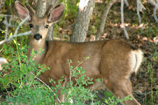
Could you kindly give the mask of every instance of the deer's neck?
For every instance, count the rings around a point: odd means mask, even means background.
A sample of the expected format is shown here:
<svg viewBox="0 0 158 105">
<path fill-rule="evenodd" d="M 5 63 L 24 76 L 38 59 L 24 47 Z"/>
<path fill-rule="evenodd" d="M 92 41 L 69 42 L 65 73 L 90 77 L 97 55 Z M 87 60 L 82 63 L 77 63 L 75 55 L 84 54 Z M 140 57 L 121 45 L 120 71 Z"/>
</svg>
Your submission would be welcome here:
<svg viewBox="0 0 158 105">
<path fill-rule="evenodd" d="M 47 49 L 46 41 L 44 40 L 40 42 L 35 42 L 37 41 L 33 40 L 32 41 L 31 40 L 29 44 L 30 48 L 29 47 L 28 51 L 27 55 L 30 60 L 30 56 L 31 58 L 31 60 L 36 60 L 36 63 L 35 64 L 43 63 L 42 62 L 46 53 Z M 36 51 L 39 53 L 37 55 L 33 55 L 32 57 L 32 51 Z M 44 49 L 44 53 L 42 53 L 43 51 Z"/>
</svg>

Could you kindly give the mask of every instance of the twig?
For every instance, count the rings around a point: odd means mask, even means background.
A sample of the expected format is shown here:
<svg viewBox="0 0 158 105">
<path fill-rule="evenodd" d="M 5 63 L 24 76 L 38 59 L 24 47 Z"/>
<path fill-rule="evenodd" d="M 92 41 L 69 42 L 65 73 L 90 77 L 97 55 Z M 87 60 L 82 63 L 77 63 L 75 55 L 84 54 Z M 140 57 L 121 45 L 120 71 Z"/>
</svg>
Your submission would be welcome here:
<svg viewBox="0 0 158 105">
<path fill-rule="evenodd" d="M 15 31 L 15 32 L 13 36 L 16 36 L 20 26 L 30 18 L 30 16 L 27 16 L 18 26 Z"/>
<path fill-rule="evenodd" d="M 155 1 L 151 0 L 147 0 L 151 5 L 155 6 L 156 5 Z"/>
<path fill-rule="evenodd" d="M 0 45 L 6 42 L 12 40 L 10 39 L 7 39 L 0 41 Z"/>
<path fill-rule="evenodd" d="M 149 92 L 141 93 L 133 90 L 134 93 L 141 95 L 146 95 L 151 94 L 150 90 Z"/>
<path fill-rule="evenodd" d="M 14 36 L 12 36 L 12 38 L 22 36 L 29 35 L 33 32 L 31 31 L 26 31 L 28 32 L 21 33 Z"/>
<path fill-rule="evenodd" d="M 142 10 L 146 10 L 144 6 L 143 5 L 140 0 L 137 0 L 137 13 L 139 20 L 139 24 L 142 29 L 144 28 L 141 26 L 141 22 L 140 11 L 142 12 Z"/>
<path fill-rule="evenodd" d="M 93 101 L 93 97 L 95 95 L 93 95 L 91 90 L 90 94 L 92 102 L 91 104 L 94 105 Z"/>
<path fill-rule="evenodd" d="M 12 40 L 12 38 L 22 36 L 26 35 L 30 35 L 32 32 L 33 31 L 29 31 L 27 32 L 21 33 L 17 35 L 13 36 L 11 36 L 7 39 L 0 41 L 0 45 L 8 41 Z"/>
<path fill-rule="evenodd" d="M 127 7 L 129 6 L 128 2 L 129 1 L 125 0 L 124 1 Z"/>
<path fill-rule="evenodd" d="M 11 24 L 12 16 L 13 15 L 3 15 L 5 16 L 5 20 L 3 22 L 4 25 L 8 27 L 13 27 L 15 26 Z M 10 16 L 9 23 L 7 21 L 7 17 Z"/>
<path fill-rule="evenodd" d="M 39 80 L 41 82 L 52 92 L 54 91 L 46 84 L 46 83 L 36 76 L 35 78 Z M 58 97 L 57 99 L 59 102 L 60 104 L 61 102 L 59 98 Z M 54 95 L 56 96 L 55 92 Z"/>
<path fill-rule="evenodd" d="M 157 4 L 154 9 L 153 12 L 154 18 L 156 22 L 158 22 L 157 15 L 156 17 L 156 12 L 158 8 L 158 4 Z"/>
<path fill-rule="evenodd" d="M 5 21 L 4 19 L 3 24 L 5 24 L 6 28 L 5 33 L 5 41 L 7 39 L 8 33 L 8 28 L 13 26 L 11 24 L 12 15 L 4 15 L 5 19 L 4 17 Z M 10 17 L 9 22 L 8 24 L 7 20 L 7 17 Z"/>
<path fill-rule="evenodd" d="M 158 0 L 156 0 L 156 2 L 153 0 L 148 0 L 149 3 L 154 6 L 153 14 L 154 16 L 155 21 L 158 22 L 157 15 L 156 17 L 156 12 L 158 9 Z"/>
<path fill-rule="evenodd" d="M 7 35 L 8 30 L 7 31 L 8 28 L 8 26 L 6 25 L 6 30 L 7 32 L 6 32 L 5 36 L 5 40 L 0 41 L 0 45 L 6 42 L 11 40 L 12 38 L 21 36 L 26 35 L 30 35 L 31 33 L 31 31 L 26 32 L 18 34 L 17 33 L 19 29 L 20 26 L 26 21 L 27 21 L 28 18 L 29 20 L 29 16 L 27 16 L 18 26 L 16 29 L 16 30 L 13 36 L 9 36 L 9 38 L 7 38 L 8 34 Z M 6 22 L 6 23 L 7 24 L 8 24 L 7 21 Z M 8 25 L 10 26 L 11 26 L 13 25 Z M 11 21 L 10 20 L 10 22 L 11 22 Z"/>
<path fill-rule="evenodd" d="M 12 16 L 12 15 L 0 14 L 2 16 Z"/>
<path fill-rule="evenodd" d="M 5 37 L 5 41 L 7 39 L 8 33 L 8 26 L 6 25 Z"/>
<path fill-rule="evenodd" d="M 129 38 L 128 34 L 124 25 L 124 17 L 123 10 L 124 4 L 124 0 L 121 0 L 121 17 L 122 27 L 124 31 L 126 38 L 126 39 L 130 39 Z"/>
</svg>

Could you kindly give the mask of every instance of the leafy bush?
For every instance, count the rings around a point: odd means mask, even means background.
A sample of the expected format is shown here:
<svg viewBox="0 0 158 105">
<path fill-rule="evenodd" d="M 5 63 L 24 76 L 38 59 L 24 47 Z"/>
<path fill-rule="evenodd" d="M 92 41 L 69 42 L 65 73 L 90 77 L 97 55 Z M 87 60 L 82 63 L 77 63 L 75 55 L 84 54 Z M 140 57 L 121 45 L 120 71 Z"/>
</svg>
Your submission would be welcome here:
<svg viewBox="0 0 158 105">
<path fill-rule="evenodd" d="M 84 86 L 86 86 L 89 84 L 93 84 L 92 79 L 88 78 L 85 79 L 85 72 L 81 66 L 80 68 L 80 64 L 84 63 L 88 58 L 87 56 L 84 61 L 80 62 L 78 60 L 78 65 L 75 67 L 71 66 L 72 62 L 73 61 L 67 59 L 70 70 L 70 80 L 64 88 L 60 83 L 64 78 L 63 76 L 56 87 L 50 87 L 44 83 L 42 85 L 41 83 L 36 81 L 37 80 L 43 81 L 38 78 L 39 74 L 50 68 L 43 66 L 39 64 L 35 66 L 35 61 L 29 60 L 26 54 L 28 47 L 29 46 L 25 46 L 21 48 L 19 44 L 17 44 L 17 50 L 15 51 L 12 47 L 8 47 L 5 45 L 3 45 L 4 53 L 6 55 L 9 53 L 12 58 L 10 58 L 10 63 L 3 65 L 3 70 L 0 75 L 0 78 L 1 90 L 7 90 L 7 94 L 6 99 L 3 103 L 2 101 L 1 104 L 7 104 L 8 102 L 12 104 L 32 104 L 36 105 L 43 104 L 50 104 L 55 103 L 54 97 L 59 97 L 55 94 L 57 90 L 58 89 L 62 89 L 62 94 L 65 95 L 65 102 L 59 104 L 69 105 L 73 104 L 80 105 L 85 104 L 87 100 L 89 103 L 97 105 L 102 103 L 99 103 L 101 102 L 97 100 L 96 91 L 92 93 L 89 89 L 84 88 Z M 104 103 L 109 104 L 115 104 L 123 101 L 121 100 L 115 101 L 117 100 L 113 97 L 115 96 L 109 96 L 113 98 L 104 99 Z M 72 84 L 71 78 L 79 76 L 78 80 L 76 77 L 76 84 Z M 32 58 L 38 54 L 40 53 L 34 51 L 33 53 L 32 51 Z M 11 91 L 7 89 L 12 88 Z M 125 98 L 129 100 L 129 97 Z M 108 94 L 110 93 L 106 93 L 104 94 Z M 52 81 L 54 80 L 49 80 Z M 96 80 L 99 81 L 101 80 Z"/>
<path fill-rule="evenodd" d="M 51 103 L 52 101 L 52 94 L 47 88 L 36 81 L 35 80 L 40 73 L 48 69 L 49 68 L 44 67 L 41 65 L 35 65 L 35 61 L 29 60 L 27 56 L 24 54 L 28 51 L 26 49 L 29 47 L 25 46 L 21 48 L 19 46 L 21 45 L 17 44 L 17 51 L 15 51 L 12 47 L 8 47 L 5 45 L 3 45 L 4 50 L 4 54 L 6 54 L 10 53 L 12 57 L 10 60 L 10 63 L 6 64 L 3 66 L 4 68 L 2 72 L 1 71 L 0 79 L 1 89 L 15 88 L 12 90 L 14 91 L 7 91 L 8 95 L 6 98 L 6 100 L 4 103 L 8 102 L 16 104 L 24 103 L 31 104 L 38 104 L 42 102 L 47 103 L 49 103 L 51 98 Z M 38 53 L 34 52 L 34 56 Z M 35 72 L 37 72 L 36 74 L 35 76 Z M 39 70 L 40 67 L 40 72 Z M 46 99 L 43 98 L 45 97 Z"/>
</svg>

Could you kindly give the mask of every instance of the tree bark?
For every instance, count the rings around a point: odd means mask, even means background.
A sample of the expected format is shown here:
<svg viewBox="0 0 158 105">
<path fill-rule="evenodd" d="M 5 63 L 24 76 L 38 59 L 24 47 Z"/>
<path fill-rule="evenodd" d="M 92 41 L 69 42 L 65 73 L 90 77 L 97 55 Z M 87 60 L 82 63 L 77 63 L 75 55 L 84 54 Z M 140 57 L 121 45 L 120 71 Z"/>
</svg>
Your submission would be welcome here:
<svg viewBox="0 0 158 105">
<path fill-rule="evenodd" d="M 53 40 L 53 29 L 54 31 L 53 27 L 53 23 L 49 28 L 47 36 L 47 38 L 45 39 L 49 40 Z M 50 4 L 53 4 L 53 8 L 54 7 L 58 4 L 59 0 L 47 0 L 46 5 L 47 8 Z"/>
<path fill-rule="evenodd" d="M 38 0 L 37 5 L 36 13 L 38 17 L 43 17 L 46 10 L 46 1 L 44 0 Z"/>
<path fill-rule="evenodd" d="M 89 26 L 90 18 L 92 14 L 95 3 L 95 0 L 80 0 L 80 2 L 79 6 L 78 11 L 75 22 L 72 33 L 70 40 L 72 42 L 84 42 L 86 37 L 88 28 Z"/>
</svg>

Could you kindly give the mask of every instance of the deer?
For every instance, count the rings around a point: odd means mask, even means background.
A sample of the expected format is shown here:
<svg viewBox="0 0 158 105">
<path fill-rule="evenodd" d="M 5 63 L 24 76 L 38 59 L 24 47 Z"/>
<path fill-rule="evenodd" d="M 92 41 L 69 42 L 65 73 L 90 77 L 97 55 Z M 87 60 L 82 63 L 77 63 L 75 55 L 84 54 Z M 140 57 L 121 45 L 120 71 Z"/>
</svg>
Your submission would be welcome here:
<svg viewBox="0 0 158 105">
<path fill-rule="evenodd" d="M 61 83 L 63 87 L 68 81 L 69 83 L 70 71 L 69 66 L 66 59 L 70 59 L 73 61 L 72 66 L 74 67 L 79 63 L 76 61 L 83 61 L 84 57 L 88 57 L 90 58 L 80 65 L 85 71 L 86 78 L 88 77 L 93 79 L 93 84 L 84 87 L 93 91 L 107 88 L 106 89 L 114 94 L 115 98 L 124 98 L 129 95 L 133 100 L 127 100 L 123 101 L 123 105 L 141 105 L 134 97 L 132 93 L 132 84 L 130 78 L 133 73 L 137 74 L 139 68 L 143 60 L 143 52 L 139 49 L 132 46 L 125 41 L 117 39 L 105 40 L 101 41 L 81 42 L 80 43 L 61 41 L 57 41 L 53 40 L 53 41 L 46 40 L 46 36 L 48 32 L 49 26 L 57 22 L 62 17 L 64 10 L 64 4 L 62 3 L 55 7 L 54 8 L 52 4 L 48 7 L 43 17 L 38 17 L 36 14 L 34 9 L 28 4 L 26 4 L 26 7 L 18 1 L 15 2 L 15 7 L 17 15 L 22 21 L 28 16 L 27 22 L 29 25 L 32 32 L 30 36 L 29 44 L 30 48 L 28 50 L 27 56 L 30 57 L 32 50 L 39 51 L 39 49 L 44 50 L 44 52 L 42 55 L 38 55 L 33 59 L 36 60 L 36 64 L 43 64 L 50 68 L 50 70 L 47 70 L 41 73 L 39 76 L 40 79 L 50 86 L 56 86 L 61 77 L 65 77 Z M 57 95 L 61 102 L 64 102 L 64 95 L 61 94 L 61 90 L 57 90 Z M 76 84 L 75 77 L 70 80 Z M 56 83 L 49 82 L 49 79 L 53 79 Z M 101 78 L 101 82 L 94 80 Z"/>
</svg>

